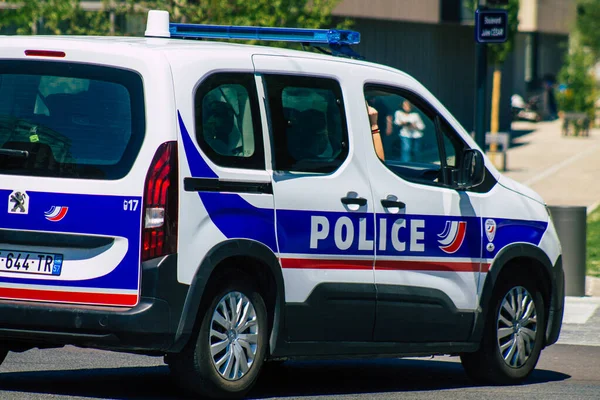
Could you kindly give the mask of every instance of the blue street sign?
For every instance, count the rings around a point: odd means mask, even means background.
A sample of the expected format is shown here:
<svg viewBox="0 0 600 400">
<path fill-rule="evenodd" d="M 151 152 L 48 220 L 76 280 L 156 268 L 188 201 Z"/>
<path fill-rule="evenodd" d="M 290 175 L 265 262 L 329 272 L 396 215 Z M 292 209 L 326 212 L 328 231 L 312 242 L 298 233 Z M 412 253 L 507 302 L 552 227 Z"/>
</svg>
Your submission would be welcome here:
<svg viewBox="0 0 600 400">
<path fill-rule="evenodd" d="M 508 14 L 506 10 L 493 9 L 483 10 L 478 9 L 475 13 L 475 36 L 477 43 L 502 43 L 506 42 L 508 35 Z"/>
</svg>

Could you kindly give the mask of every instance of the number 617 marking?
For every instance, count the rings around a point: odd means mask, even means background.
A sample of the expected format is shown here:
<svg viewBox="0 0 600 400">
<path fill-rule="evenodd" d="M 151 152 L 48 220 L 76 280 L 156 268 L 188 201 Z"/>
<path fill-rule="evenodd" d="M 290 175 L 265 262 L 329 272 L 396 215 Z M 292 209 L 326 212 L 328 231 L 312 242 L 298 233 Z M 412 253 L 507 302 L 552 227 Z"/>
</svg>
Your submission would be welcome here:
<svg viewBox="0 0 600 400">
<path fill-rule="evenodd" d="M 139 201 L 139 200 L 132 199 L 130 200 L 124 200 L 123 207 L 124 210 L 127 211 L 136 211 L 138 207 Z"/>
</svg>

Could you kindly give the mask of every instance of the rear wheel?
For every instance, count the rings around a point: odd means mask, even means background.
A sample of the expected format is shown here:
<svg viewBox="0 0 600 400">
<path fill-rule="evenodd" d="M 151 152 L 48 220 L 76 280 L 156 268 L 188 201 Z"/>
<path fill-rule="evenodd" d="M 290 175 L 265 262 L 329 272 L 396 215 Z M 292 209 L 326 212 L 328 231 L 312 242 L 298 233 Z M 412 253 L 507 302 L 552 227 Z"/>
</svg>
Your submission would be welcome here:
<svg viewBox="0 0 600 400">
<path fill-rule="evenodd" d="M 239 398 L 244 396 L 254 384 L 258 376 L 265 357 L 268 334 L 267 311 L 262 297 L 253 284 L 245 280 L 228 279 L 214 295 L 203 316 L 199 328 L 188 344 L 181 353 L 170 355 L 168 362 L 174 377 L 182 386 L 195 394 L 215 398 Z"/>
<path fill-rule="evenodd" d="M 542 347 L 545 330 L 545 310 L 543 298 L 535 283 L 529 279 L 513 277 L 498 286 L 492 297 L 480 349 L 474 353 L 466 353 L 461 356 L 461 361 L 468 375 L 473 379 L 479 382 L 491 384 L 514 384 L 519 383 L 526 379 L 534 369 L 539 359 Z"/>
</svg>

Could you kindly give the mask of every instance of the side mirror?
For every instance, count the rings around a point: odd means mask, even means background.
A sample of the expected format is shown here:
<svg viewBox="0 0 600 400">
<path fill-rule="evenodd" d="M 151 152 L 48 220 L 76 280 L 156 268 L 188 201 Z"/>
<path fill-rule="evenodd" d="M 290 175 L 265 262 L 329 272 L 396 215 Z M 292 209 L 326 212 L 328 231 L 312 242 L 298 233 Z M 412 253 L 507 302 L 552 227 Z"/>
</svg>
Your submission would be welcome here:
<svg viewBox="0 0 600 400">
<path fill-rule="evenodd" d="M 460 190 L 467 190 L 480 184 L 484 181 L 485 175 L 485 166 L 483 154 L 478 150 L 470 149 L 465 151 L 462 162 L 457 183 L 457 188 Z"/>
</svg>

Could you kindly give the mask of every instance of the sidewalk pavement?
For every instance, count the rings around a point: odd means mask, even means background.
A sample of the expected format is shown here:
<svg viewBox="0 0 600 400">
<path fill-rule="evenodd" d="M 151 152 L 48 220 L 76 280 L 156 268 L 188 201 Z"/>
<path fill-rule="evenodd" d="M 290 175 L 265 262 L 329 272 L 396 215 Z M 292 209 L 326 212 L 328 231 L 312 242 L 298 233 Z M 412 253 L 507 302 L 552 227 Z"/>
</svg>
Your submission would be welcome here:
<svg viewBox="0 0 600 400">
<path fill-rule="evenodd" d="M 566 137 L 561 134 L 562 119 L 554 121 L 537 123 L 521 122 L 513 122 L 511 147 L 508 151 L 507 162 L 507 170 L 503 174 L 530 187 L 542 196 L 548 205 L 555 206 L 564 205 L 594 207 L 600 200 L 600 185 L 598 185 L 598 177 L 600 170 L 600 129 L 591 129 L 588 137 Z M 500 165 L 501 156 L 495 155 L 495 164 Z"/>
<path fill-rule="evenodd" d="M 600 129 L 591 129 L 588 137 L 566 137 L 561 134 L 562 119 L 554 121 L 537 123 L 521 122 L 513 123 L 511 135 L 511 146 L 507 153 L 507 170 L 503 174 L 530 187 L 542 196 L 548 205 L 561 205 L 584 206 L 591 212 L 600 204 L 600 186 L 597 179 L 600 174 Z M 586 277 L 586 296 L 582 297 L 567 296 L 565 300 L 565 309 L 562 329 L 558 344 L 600 346 L 600 278 Z M 495 155 L 494 162 L 498 167 L 502 164 L 501 155 Z"/>
<path fill-rule="evenodd" d="M 565 299 L 565 308 L 561 333 L 557 343 L 562 344 L 596 346 L 600 346 L 600 278 L 590 277 L 586 277 L 586 296 L 582 297 L 568 296 Z"/>
<path fill-rule="evenodd" d="M 557 344 L 563 344 L 593 346 L 600 346 L 600 297 L 589 297 L 566 297 L 565 308 L 561 333 Z"/>
</svg>

